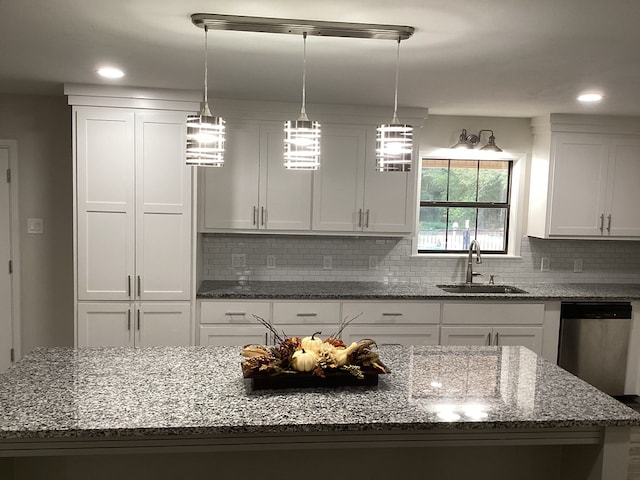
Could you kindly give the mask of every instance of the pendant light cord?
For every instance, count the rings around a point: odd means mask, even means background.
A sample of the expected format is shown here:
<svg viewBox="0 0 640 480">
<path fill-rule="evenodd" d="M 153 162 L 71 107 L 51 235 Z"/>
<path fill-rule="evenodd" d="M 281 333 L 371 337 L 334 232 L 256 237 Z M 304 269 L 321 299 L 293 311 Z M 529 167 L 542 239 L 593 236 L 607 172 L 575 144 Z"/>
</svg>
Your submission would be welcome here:
<svg viewBox="0 0 640 480">
<path fill-rule="evenodd" d="M 397 117 L 398 99 L 398 85 L 399 75 L 400 53 L 400 44 L 401 40 L 398 36 L 397 47 L 396 69 L 395 84 L 394 109 L 394 112 L 392 122 L 394 124 L 400 123 Z"/>
<path fill-rule="evenodd" d="M 208 28 L 206 24 L 204 27 L 205 38 L 204 59 L 204 101 L 201 113 L 201 115 L 206 116 L 212 116 L 208 103 L 208 37 Z"/>
<path fill-rule="evenodd" d="M 300 115 L 298 121 L 309 121 L 306 112 L 306 46 L 307 32 L 303 32 L 303 61 L 302 92 L 302 106 Z"/>
</svg>

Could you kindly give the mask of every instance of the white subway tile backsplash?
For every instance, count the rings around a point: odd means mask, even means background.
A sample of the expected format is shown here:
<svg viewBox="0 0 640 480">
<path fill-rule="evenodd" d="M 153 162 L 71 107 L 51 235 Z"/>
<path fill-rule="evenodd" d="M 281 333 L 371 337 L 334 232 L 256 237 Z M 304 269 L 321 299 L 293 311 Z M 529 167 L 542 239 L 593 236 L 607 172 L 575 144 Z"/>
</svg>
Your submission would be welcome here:
<svg viewBox="0 0 640 480">
<path fill-rule="evenodd" d="M 411 242 L 410 238 L 335 237 L 220 234 L 204 234 L 200 261 L 204 280 L 236 280 L 241 276 L 248 280 L 333 281 L 398 281 L 463 282 L 466 258 L 411 257 Z M 496 274 L 498 282 L 513 283 L 547 282 L 552 283 L 569 282 L 640 283 L 640 242 L 626 241 L 571 240 L 546 240 L 524 237 L 521 242 L 521 259 L 503 259 L 487 256 L 476 269 L 488 279 L 489 274 Z M 231 267 L 231 254 L 246 254 L 246 267 L 240 270 Z M 323 270 L 322 259 L 324 255 L 332 256 L 332 270 Z M 541 257 L 550 258 L 550 271 L 540 272 Z M 575 257 L 583 259 L 583 272 L 573 273 Z M 276 255 L 276 269 L 266 267 L 266 255 Z M 378 257 L 377 269 L 369 269 L 369 256 Z"/>
</svg>

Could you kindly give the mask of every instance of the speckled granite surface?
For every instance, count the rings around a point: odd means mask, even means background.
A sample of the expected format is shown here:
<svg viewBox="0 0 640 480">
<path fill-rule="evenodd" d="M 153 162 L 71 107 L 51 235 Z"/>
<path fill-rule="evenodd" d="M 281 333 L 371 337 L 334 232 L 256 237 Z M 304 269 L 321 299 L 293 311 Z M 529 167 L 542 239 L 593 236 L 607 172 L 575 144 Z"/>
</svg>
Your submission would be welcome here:
<svg viewBox="0 0 640 480">
<path fill-rule="evenodd" d="M 179 347 L 83 349 L 38 349 L 0 376 L 0 443 L 32 438 L 93 438 L 173 436 L 354 431 L 411 431 L 487 429 L 539 429 L 559 427 L 590 427 L 618 425 L 640 425 L 640 415 L 522 347 L 416 347 L 384 346 L 380 349 L 381 358 L 393 370 L 374 387 L 350 387 L 252 391 L 249 380 L 242 379 L 240 367 L 240 347 Z"/>
<path fill-rule="evenodd" d="M 446 300 L 466 298 L 473 299 L 528 300 L 590 300 L 594 301 L 635 300 L 640 299 L 640 284 L 513 284 L 525 290 L 525 294 L 448 293 L 433 284 L 412 282 L 395 283 L 367 282 L 333 282 L 329 281 L 309 282 L 277 281 L 260 281 L 248 282 L 243 285 L 229 281 L 203 281 L 198 291 L 198 298 L 228 298 L 249 299 L 253 298 L 284 299 L 369 299 L 392 300 Z"/>
</svg>

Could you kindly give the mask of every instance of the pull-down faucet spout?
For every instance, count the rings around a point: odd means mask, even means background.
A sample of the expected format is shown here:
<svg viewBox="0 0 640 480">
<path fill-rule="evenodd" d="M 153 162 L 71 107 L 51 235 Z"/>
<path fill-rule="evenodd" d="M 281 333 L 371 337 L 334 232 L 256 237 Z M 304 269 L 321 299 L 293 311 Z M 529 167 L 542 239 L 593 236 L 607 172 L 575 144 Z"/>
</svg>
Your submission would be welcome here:
<svg viewBox="0 0 640 480">
<path fill-rule="evenodd" d="M 472 283 L 474 276 L 478 276 L 482 274 L 477 272 L 473 272 L 473 260 L 472 260 L 474 248 L 476 252 L 476 264 L 481 264 L 482 263 L 480 246 L 477 240 L 475 239 L 470 242 L 468 253 L 468 259 L 466 275 L 466 283 Z"/>
</svg>

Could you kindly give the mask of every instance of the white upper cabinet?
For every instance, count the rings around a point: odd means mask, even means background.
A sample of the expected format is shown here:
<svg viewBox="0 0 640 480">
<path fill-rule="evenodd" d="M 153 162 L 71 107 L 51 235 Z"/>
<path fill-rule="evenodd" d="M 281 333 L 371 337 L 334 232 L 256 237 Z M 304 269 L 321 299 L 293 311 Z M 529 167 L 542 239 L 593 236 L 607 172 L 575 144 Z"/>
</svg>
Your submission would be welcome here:
<svg viewBox="0 0 640 480">
<path fill-rule="evenodd" d="M 227 121 L 225 164 L 221 168 L 200 168 L 200 231 L 251 230 L 283 230 L 294 231 L 309 230 L 311 221 L 311 172 L 286 170 L 283 163 L 284 141 L 283 124 L 276 122 L 263 122 L 231 119 Z"/>
<path fill-rule="evenodd" d="M 412 172 L 378 172 L 376 168 L 375 147 L 375 127 L 333 124 L 323 126 L 321 149 L 321 168 L 314 173 L 313 220 L 312 229 L 316 231 L 353 232 L 408 233 L 412 231 L 414 222 L 413 211 L 413 187 L 415 176 L 415 167 Z"/>
<path fill-rule="evenodd" d="M 637 180 L 640 176 L 640 135 L 621 135 L 597 132 L 611 129 L 599 128 L 591 132 L 567 132 L 567 125 L 561 125 L 562 131 L 543 132 L 539 130 L 534 137 L 530 193 L 528 234 L 543 238 L 631 238 L 640 237 L 640 218 L 635 207 L 640 201 L 640 190 L 637 186 Z M 578 125 L 570 125 L 578 131 Z"/>
<path fill-rule="evenodd" d="M 78 300 L 189 300 L 191 280 L 191 172 L 184 162 L 185 130 L 186 114 L 177 112 L 137 112 L 128 109 L 110 108 L 75 107 L 77 211 L 77 266 Z"/>
</svg>

